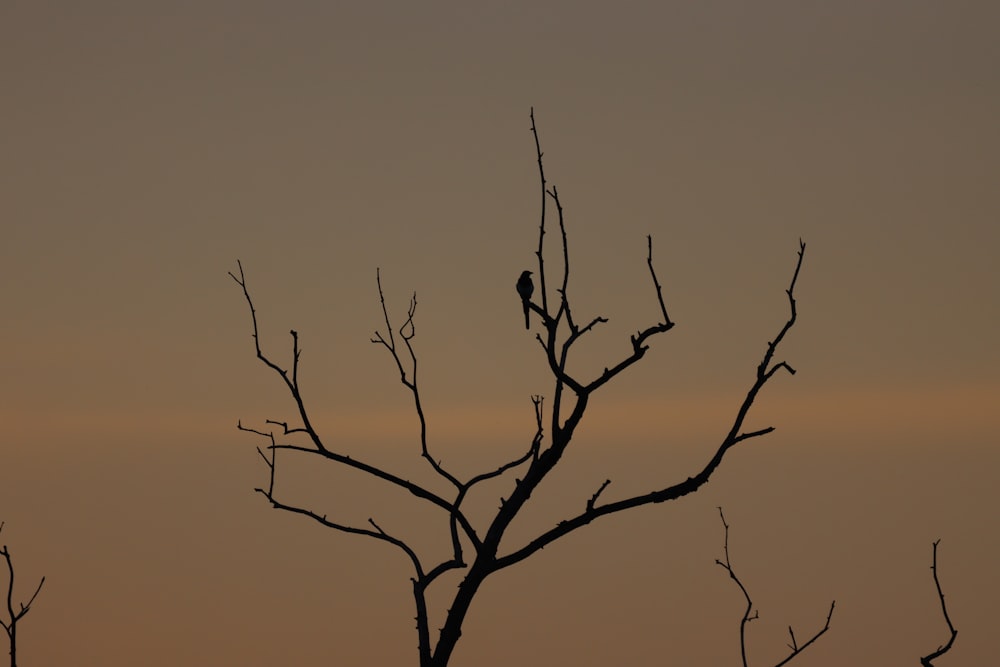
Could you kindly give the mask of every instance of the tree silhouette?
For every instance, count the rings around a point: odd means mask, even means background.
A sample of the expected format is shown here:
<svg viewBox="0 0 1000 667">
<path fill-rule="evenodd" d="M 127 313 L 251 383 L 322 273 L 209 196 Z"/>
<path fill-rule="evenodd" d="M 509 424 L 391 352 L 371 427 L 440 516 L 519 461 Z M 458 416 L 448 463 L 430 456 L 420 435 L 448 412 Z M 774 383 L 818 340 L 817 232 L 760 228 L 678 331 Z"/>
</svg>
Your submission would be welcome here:
<svg viewBox="0 0 1000 667">
<path fill-rule="evenodd" d="M 537 250 L 537 291 L 516 290 L 522 306 L 538 316 L 540 331 L 535 334 L 553 381 L 549 408 L 541 396 L 533 396 L 535 427 L 532 439 L 520 455 L 498 467 L 463 479 L 446 468 L 431 452 L 417 375 L 417 355 L 414 347 L 416 295 L 412 296 L 403 324 L 394 326 L 386 305 L 379 272 L 376 277 L 386 330 L 375 332 L 372 343 L 384 347 L 396 365 L 402 385 L 410 392 L 419 423 L 421 455 L 452 491 L 442 495 L 387 470 L 330 448 L 311 422 L 299 383 L 300 346 L 298 332 L 291 330 L 292 368 L 279 366 L 262 350 L 256 310 L 241 263 L 231 277 L 241 287 L 249 308 L 257 359 L 278 375 L 295 403 L 299 424 L 267 419 L 260 429 L 237 424 L 239 429 L 262 436 L 267 444 L 258 450 L 270 472 L 266 487 L 256 488 L 274 508 L 308 517 L 327 528 L 380 540 L 402 551 L 412 565 L 412 592 L 415 605 L 420 667 L 446 667 L 461 636 L 464 621 L 483 582 L 492 575 L 522 561 L 566 535 L 598 519 L 641 506 L 675 500 L 697 491 L 707 482 L 733 447 L 772 432 L 774 427 L 745 431 L 744 424 L 760 391 L 781 371 L 796 373 L 786 361 L 776 359 L 777 350 L 796 321 L 795 287 L 804 257 L 805 244 L 800 241 L 794 270 L 788 289 L 789 316 L 767 344 L 745 397 L 736 409 L 730 429 L 701 468 L 684 478 L 648 493 L 601 501 L 611 481 L 606 479 L 588 498 L 581 498 L 582 509 L 520 545 L 501 550 L 501 539 L 540 483 L 551 473 L 569 447 L 594 394 L 644 357 L 653 338 L 673 328 L 654 267 L 651 237 L 647 237 L 647 264 L 654 292 L 658 320 L 630 336 L 630 352 L 607 366 L 595 377 L 583 377 L 569 365 L 570 350 L 586 335 L 608 320 L 602 316 L 577 321 L 569 296 L 570 258 L 563 210 L 556 187 L 548 187 L 543 164 L 543 155 L 532 109 L 531 130 L 534 139 L 542 197 Z M 383 529 L 372 517 L 363 525 L 344 523 L 312 509 L 284 501 L 274 485 L 279 452 L 314 457 L 370 475 L 388 485 L 406 490 L 422 502 L 438 508 L 450 531 L 450 556 L 436 563 L 426 563 L 409 543 Z M 462 505 L 477 485 L 503 476 L 512 477 L 507 497 L 502 498 L 494 515 L 482 525 L 475 524 Z M 444 573 L 461 569 L 461 577 L 437 637 L 432 639 L 426 592 Z M 555 209 L 563 269 L 552 288 L 546 269 L 546 234 L 551 223 L 547 216 L 550 201 Z"/>
<path fill-rule="evenodd" d="M 17 623 L 27 614 L 46 579 L 42 577 L 35 591 L 27 602 L 18 604 L 19 609 L 15 610 L 13 599 L 13 595 L 15 576 L 12 556 L 6 544 L 0 550 L 0 554 L 5 560 L 8 572 L 8 577 L 6 597 L 7 621 L 0 620 L 0 624 L 6 630 L 9 640 L 10 667 L 16 667 L 17 663 L 16 653 L 17 647 Z M 0 522 L 0 533 L 4 526 L 4 522 Z"/>
</svg>

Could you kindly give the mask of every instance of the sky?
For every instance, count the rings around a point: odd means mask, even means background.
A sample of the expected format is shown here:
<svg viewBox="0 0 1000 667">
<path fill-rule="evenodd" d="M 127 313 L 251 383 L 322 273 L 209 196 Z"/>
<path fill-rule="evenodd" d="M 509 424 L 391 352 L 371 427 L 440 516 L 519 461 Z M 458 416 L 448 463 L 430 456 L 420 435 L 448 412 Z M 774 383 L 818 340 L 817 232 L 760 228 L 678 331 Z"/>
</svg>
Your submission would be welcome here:
<svg viewBox="0 0 1000 667">
<path fill-rule="evenodd" d="M 433 454 L 464 475 L 496 465 L 531 442 L 533 394 L 551 395 L 552 383 L 513 287 L 521 270 L 535 268 L 540 198 L 529 112 L 534 107 L 548 177 L 566 208 L 574 314 L 610 319 L 577 347 L 577 372 L 592 375 L 629 352 L 628 335 L 655 322 L 658 310 L 645 262 L 647 233 L 674 329 L 654 340 L 645 359 L 595 396 L 577 439 L 510 535 L 510 547 L 580 510 L 605 478 L 608 501 L 679 482 L 699 470 L 727 431 L 762 353 L 787 316 L 787 290 L 800 238 L 808 244 L 796 292 L 800 317 L 779 354 L 799 372 L 778 376 L 759 399 L 747 425 L 776 432 L 736 448 L 697 495 L 597 521 L 488 581 L 473 605 L 453 665 L 736 665 L 742 596 L 715 561 L 724 555 L 720 505 L 730 525 L 730 558 L 761 614 L 748 630 L 751 665 L 771 665 L 782 657 L 790 623 L 800 639 L 819 629 L 834 598 L 832 626 L 794 665 L 914 665 L 948 638 L 931 577 L 931 543 L 939 538 L 939 573 L 959 639 L 941 665 L 982 665 L 995 654 L 1000 449 L 994 424 L 1000 397 L 1000 224 L 1000 109 L 998 7 L 990 2 L 507 2 L 4 2 L 0 8 L 0 213 L 0 419 L 0 514 L 23 600 L 43 574 L 47 583 L 18 630 L 23 665 L 416 665 L 409 563 L 387 545 L 330 531 L 270 507 L 253 489 L 267 481 L 254 439 L 235 427 L 294 418 L 294 406 L 277 379 L 255 359 L 247 304 L 228 274 L 240 259 L 256 304 L 265 351 L 287 365 L 291 328 L 300 332 L 302 389 L 318 430 L 340 450 L 434 485 L 419 452 L 416 418 L 392 361 L 370 338 L 383 324 L 375 278 L 378 267 L 390 315 L 401 318 L 414 291 L 421 387 Z M 446 524 L 408 498 L 336 470 L 290 462 L 278 487 L 347 521 L 373 519 L 435 555 Z M 473 501 L 481 526 L 508 487 L 497 483 Z M 441 612 L 453 578 L 431 602 Z"/>
</svg>

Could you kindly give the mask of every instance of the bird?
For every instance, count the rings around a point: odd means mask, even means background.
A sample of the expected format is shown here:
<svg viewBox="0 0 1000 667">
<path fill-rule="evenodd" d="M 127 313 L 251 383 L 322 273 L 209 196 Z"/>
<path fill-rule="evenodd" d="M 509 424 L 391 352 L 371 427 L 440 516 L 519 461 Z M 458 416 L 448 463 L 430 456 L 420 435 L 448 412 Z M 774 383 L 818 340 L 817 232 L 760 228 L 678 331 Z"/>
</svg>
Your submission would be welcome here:
<svg viewBox="0 0 1000 667">
<path fill-rule="evenodd" d="M 530 300 L 534 290 L 534 285 L 531 278 L 532 272 L 525 270 L 521 274 L 516 284 L 516 289 L 522 301 L 525 318 L 526 329 L 530 329 L 529 315 L 530 311 Z"/>
</svg>

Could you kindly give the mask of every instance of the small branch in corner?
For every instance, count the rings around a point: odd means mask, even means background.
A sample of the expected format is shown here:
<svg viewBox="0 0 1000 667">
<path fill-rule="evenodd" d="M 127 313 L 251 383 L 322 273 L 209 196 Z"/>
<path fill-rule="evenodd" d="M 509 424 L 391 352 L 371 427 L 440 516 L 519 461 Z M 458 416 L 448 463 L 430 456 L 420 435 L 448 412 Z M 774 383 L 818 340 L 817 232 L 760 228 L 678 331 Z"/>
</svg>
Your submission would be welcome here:
<svg viewBox="0 0 1000 667">
<path fill-rule="evenodd" d="M 937 569 L 937 548 L 940 542 L 940 539 L 933 542 L 933 551 L 932 564 L 931 568 L 936 589 L 941 606 L 942 613 L 950 633 L 950 637 L 947 643 L 928 655 L 920 658 L 922 667 L 934 667 L 933 661 L 948 652 L 952 647 L 957 636 L 958 632 L 953 625 L 948 613 L 945 602 L 945 598 L 939 581 Z"/>
</svg>

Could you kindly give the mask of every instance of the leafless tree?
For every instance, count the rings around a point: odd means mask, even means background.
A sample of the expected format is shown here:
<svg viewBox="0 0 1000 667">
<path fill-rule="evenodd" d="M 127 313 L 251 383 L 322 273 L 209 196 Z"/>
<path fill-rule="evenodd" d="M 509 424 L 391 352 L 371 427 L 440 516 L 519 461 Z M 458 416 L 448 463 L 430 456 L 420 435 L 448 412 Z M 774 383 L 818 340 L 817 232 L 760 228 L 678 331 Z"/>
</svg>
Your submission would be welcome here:
<svg viewBox="0 0 1000 667">
<path fill-rule="evenodd" d="M 751 597 L 745 586 L 736 574 L 731 564 L 729 550 L 729 526 L 726 521 L 721 506 L 719 512 L 724 528 L 724 561 L 716 559 L 716 563 L 725 569 L 739 588 L 746 602 L 745 610 L 740 622 L 739 632 L 742 663 L 743 667 L 749 667 L 746 643 L 746 630 L 749 623 L 759 618 L 759 613 L 754 607 Z M 805 649 L 812 644 L 829 629 L 836 601 L 832 601 L 824 626 L 802 645 L 798 644 L 792 626 L 788 627 L 790 637 L 789 654 L 779 662 L 774 667 L 781 667 L 787 664 Z"/>
<path fill-rule="evenodd" d="M 239 429 L 262 436 L 266 444 L 259 452 L 269 470 L 268 485 L 257 489 L 276 509 L 303 515 L 328 528 L 374 539 L 398 548 L 411 563 L 420 667 L 445 667 L 451 658 L 473 600 L 486 578 L 522 561 L 561 538 L 598 519 L 641 506 L 675 500 L 697 491 L 707 482 L 733 447 L 771 432 L 773 427 L 745 431 L 745 422 L 761 390 L 779 371 L 796 372 L 775 354 L 797 319 L 794 292 L 806 247 L 802 241 L 787 293 L 790 314 L 765 348 L 746 395 L 738 405 L 731 426 L 701 468 L 686 477 L 648 493 L 603 501 L 602 497 L 611 482 L 607 479 L 588 497 L 581 498 L 579 512 L 560 521 L 520 545 L 501 549 L 501 540 L 530 497 L 565 454 L 595 393 L 644 357 L 653 338 L 674 328 L 653 263 L 652 238 L 647 236 L 647 263 L 653 289 L 658 320 L 630 336 L 629 353 L 613 361 L 594 377 L 583 377 L 568 364 L 572 347 L 607 319 L 600 315 L 587 320 L 576 320 L 569 296 L 570 258 L 563 210 L 556 187 L 549 187 L 544 171 L 540 141 L 532 112 L 531 116 L 540 183 L 541 211 L 537 252 L 538 290 L 516 287 L 522 303 L 541 323 L 536 338 L 552 377 L 551 400 L 547 409 L 541 396 L 533 396 L 535 431 L 521 454 L 500 466 L 466 478 L 456 475 L 432 455 L 417 375 L 417 355 L 414 347 L 416 298 L 414 294 L 402 325 L 394 326 L 386 306 L 379 273 L 377 279 L 386 330 L 376 332 L 371 342 L 383 347 L 394 361 L 401 383 L 411 395 L 419 424 L 421 456 L 451 491 L 443 494 L 360 459 L 330 448 L 311 421 L 299 384 L 300 345 L 297 331 L 291 331 L 292 367 L 281 366 L 262 350 L 256 313 L 241 263 L 237 274 L 229 273 L 242 289 L 250 311 L 256 354 L 260 361 L 279 376 L 296 405 L 298 424 L 268 419 L 259 429 L 238 424 Z M 363 525 L 343 522 L 317 511 L 285 501 L 274 484 L 278 453 L 313 457 L 350 468 L 408 492 L 421 501 L 439 509 L 450 530 L 450 556 L 436 563 L 426 563 L 408 542 L 382 528 L 372 517 Z M 481 524 L 475 523 L 463 504 L 477 485 L 506 475 L 509 492 L 493 516 Z M 461 569 L 460 579 L 437 637 L 432 639 L 427 600 L 427 589 L 445 573 Z M 551 224 L 547 216 L 550 201 L 554 207 L 561 248 L 562 272 L 550 282 L 546 269 L 545 236 Z"/>
<path fill-rule="evenodd" d="M 13 599 L 14 581 L 14 569 L 12 556 L 6 544 L 0 550 L 0 554 L 4 559 L 7 565 L 8 575 L 6 598 L 7 620 L 0 620 L 0 624 L 6 630 L 9 640 L 10 667 L 16 667 L 17 663 L 16 653 L 17 623 L 27 614 L 46 579 L 42 577 L 35 591 L 30 598 L 27 603 L 18 603 L 19 609 L 15 610 Z M 0 521 L 0 533 L 5 524 Z"/>
<path fill-rule="evenodd" d="M 948 613 L 945 603 L 945 598 L 939 581 L 937 569 L 937 549 L 940 540 L 933 542 L 933 549 L 932 564 L 931 568 L 937 593 L 941 606 L 942 613 L 950 633 L 949 641 L 933 652 L 920 658 L 921 667 L 933 667 L 933 661 L 948 652 L 952 647 L 957 636 L 958 632 L 953 625 Z"/>
</svg>

